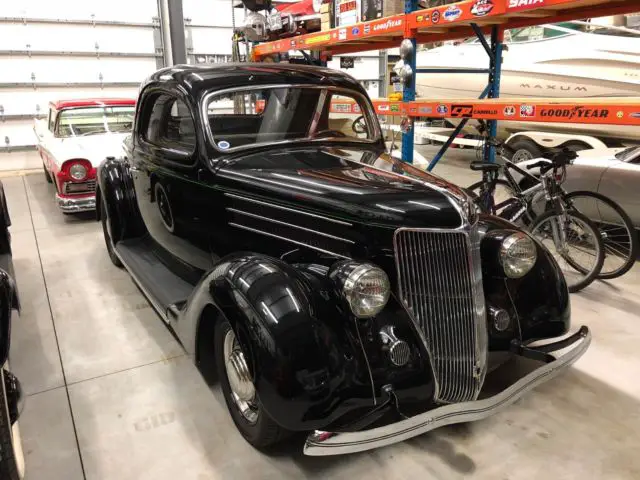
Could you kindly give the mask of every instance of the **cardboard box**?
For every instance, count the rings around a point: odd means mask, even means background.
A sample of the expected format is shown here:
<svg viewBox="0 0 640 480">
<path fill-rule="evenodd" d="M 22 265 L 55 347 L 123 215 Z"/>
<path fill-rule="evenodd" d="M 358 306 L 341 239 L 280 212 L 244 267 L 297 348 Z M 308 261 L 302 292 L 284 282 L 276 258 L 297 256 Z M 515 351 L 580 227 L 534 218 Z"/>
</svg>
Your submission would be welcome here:
<svg viewBox="0 0 640 480">
<path fill-rule="evenodd" d="M 388 16 L 404 13 L 404 7 L 405 3 L 404 0 L 362 0 L 361 15 L 362 21 L 369 21 Z"/>
<path fill-rule="evenodd" d="M 335 10 L 335 27 L 342 27 L 352 25 L 361 22 L 361 16 L 362 0 L 334 0 Z"/>
</svg>

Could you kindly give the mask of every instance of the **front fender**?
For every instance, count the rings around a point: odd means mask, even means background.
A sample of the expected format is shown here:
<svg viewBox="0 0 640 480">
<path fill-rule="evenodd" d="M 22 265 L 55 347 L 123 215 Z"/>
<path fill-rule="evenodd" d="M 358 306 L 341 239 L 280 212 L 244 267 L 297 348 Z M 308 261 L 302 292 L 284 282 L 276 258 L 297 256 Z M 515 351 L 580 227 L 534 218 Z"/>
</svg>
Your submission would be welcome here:
<svg viewBox="0 0 640 480">
<path fill-rule="evenodd" d="M 373 404 L 371 377 L 363 354 L 346 325 L 350 320 L 340 313 L 332 291 L 321 280 L 279 260 L 258 254 L 242 253 L 229 256 L 222 260 L 214 270 L 205 277 L 191 297 L 184 320 L 187 325 L 193 325 L 203 317 L 199 314 L 209 301 L 229 321 L 245 352 L 262 405 L 275 421 L 289 430 L 310 430 L 323 427 L 357 408 L 369 409 Z M 199 326 L 190 328 L 195 332 L 202 330 Z"/>
<path fill-rule="evenodd" d="M 128 162 L 114 157 L 107 157 L 98 168 L 97 177 L 98 182 L 96 194 L 96 210 L 97 220 L 101 219 L 101 209 L 106 205 L 111 223 L 111 229 L 114 241 L 141 236 L 145 230 L 137 203 L 133 180 Z"/>
<path fill-rule="evenodd" d="M 512 317 L 517 319 L 518 327 L 516 331 L 497 332 L 490 329 L 490 348 L 497 350 L 509 349 L 511 340 L 515 335 L 522 341 L 526 342 L 538 339 L 559 337 L 569 331 L 570 323 L 570 299 L 565 279 L 553 256 L 546 248 L 536 241 L 537 253 L 536 263 L 530 272 L 520 279 L 506 278 L 498 260 L 498 247 L 503 238 L 520 229 L 511 223 L 497 217 L 485 216 L 481 219 L 481 229 L 483 237 L 481 245 L 482 252 L 483 286 L 488 305 L 506 309 Z"/>
</svg>

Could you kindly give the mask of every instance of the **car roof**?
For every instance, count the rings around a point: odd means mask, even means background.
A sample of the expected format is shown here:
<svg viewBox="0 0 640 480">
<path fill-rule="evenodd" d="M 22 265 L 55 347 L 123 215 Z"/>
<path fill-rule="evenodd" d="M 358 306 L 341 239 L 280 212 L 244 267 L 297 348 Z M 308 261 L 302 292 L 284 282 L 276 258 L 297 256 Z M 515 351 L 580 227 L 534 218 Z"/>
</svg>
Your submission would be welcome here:
<svg viewBox="0 0 640 480">
<path fill-rule="evenodd" d="M 67 108 L 90 107 L 113 106 L 135 106 L 137 100 L 129 98 L 87 98 L 85 99 L 77 99 L 59 100 L 50 102 L 50 106 L 57 110 L 67 109 Z"/>
<path fill-rule="evenodd" d="M 283 63 L 222 63 L 220 64 L 176 65 L 159 70 L 150 76 L 143 84 L 142 88 L 150 84 L 177 84 L 185 91 L 194 96 L 206 91 L 250 85 L 283 84 L 323 85 L 354 89 L 365 92 L 354 78 L 343 72 L 322 67 Z"/>
</svg>

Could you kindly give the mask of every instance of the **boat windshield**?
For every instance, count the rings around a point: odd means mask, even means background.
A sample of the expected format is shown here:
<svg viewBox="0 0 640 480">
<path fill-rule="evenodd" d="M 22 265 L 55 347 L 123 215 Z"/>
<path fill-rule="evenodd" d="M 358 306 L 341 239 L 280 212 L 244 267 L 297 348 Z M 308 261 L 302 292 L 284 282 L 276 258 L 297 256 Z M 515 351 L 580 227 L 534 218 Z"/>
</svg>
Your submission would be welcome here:
<svg viewBox="0 0 640 480">
<path fill-rule="evenodd" d="M 207 121 L 206 127 L 211 142 L 218 150 L 229 152 L 240 149 L 277 143 L 295 143 L 313 141 L 339 141 L 372 143 L 380 140 L 379 126 L 367 99 L 358 93 L 347 90 L 307 86 L 254 86 L 240 88 L 230 91 L 209 93 L 203 100 L 203 116 Z"/>
<path fill-rule="evenodd" d="M 57 137 L 76 137 L 96 134 L 113 133 L 125 133 L 131 131 L 135 112 L 135 106 L 98 106 L 92 107 L 75 108 L 63 110 L 59 113 L 58 120 Z"/>
<path fill-rule="evenodd" d="M 639 159 L 640 155 L 640 146 L 633 146 L 625 149 L 615 154 L 615 157 L 619 160 L 627 162 L 632 162 Z"/>
</svg>

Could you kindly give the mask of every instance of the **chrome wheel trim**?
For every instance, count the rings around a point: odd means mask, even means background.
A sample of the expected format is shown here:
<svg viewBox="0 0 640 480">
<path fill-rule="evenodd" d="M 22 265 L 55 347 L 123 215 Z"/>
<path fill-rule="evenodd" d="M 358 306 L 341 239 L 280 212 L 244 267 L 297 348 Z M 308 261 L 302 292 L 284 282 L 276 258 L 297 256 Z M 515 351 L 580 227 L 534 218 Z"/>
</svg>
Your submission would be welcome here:
<svg viewBox="0 0 640 480">
<path fill-rule="evenodd" d="M 516 164 L 524 161 L 531 160 L 534 158 L 533 154 L 529 151 L 525 149 L 518 149 L 513 155 L 511 161 Z"/>
<path fill-rule="evenodd" d="M 224 353 L 225 369 L 231 392 L 231 396 L 237 409 L 241 414 L 249 423 L 254 424 L 257 422 L 259 413 L 255 400 L 255 390 L 247 364 L 244 355 L 233 331 L 230 328 L 225 335 L 223 347 Z"/>
</svg>

